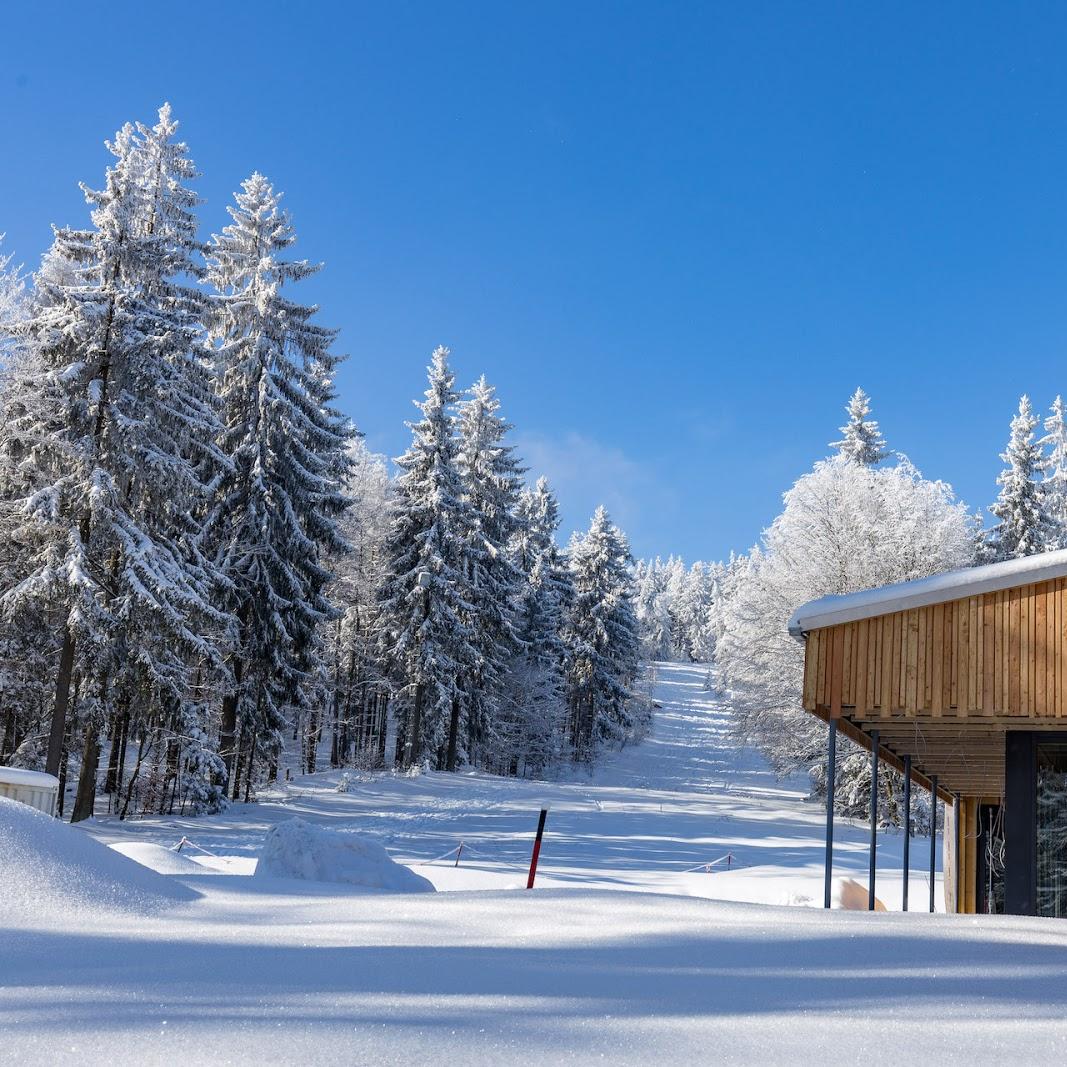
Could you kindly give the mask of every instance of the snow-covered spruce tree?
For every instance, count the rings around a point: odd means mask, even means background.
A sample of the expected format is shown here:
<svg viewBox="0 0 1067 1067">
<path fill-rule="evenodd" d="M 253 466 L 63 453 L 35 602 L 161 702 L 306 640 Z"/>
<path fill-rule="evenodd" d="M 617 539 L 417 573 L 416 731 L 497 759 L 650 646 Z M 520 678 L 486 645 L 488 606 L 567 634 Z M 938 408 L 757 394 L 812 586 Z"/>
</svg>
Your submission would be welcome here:
<svg viewBox="0 0 1067 1067">
<path fill-rule="evenodd" d="M 705 662 L 711 653 L 710 621 L 712 600 L 712 588 L 717 572 L 716 566 L 697 561 L 683 575 L 678 585 L 676 598 L 670 609 L 677 629 L 676 646 L 683 658 L 691 662 Z"/>
<path fill-rule="evenodd" d="M 871 412 L 870 399 L 862 388 L 857 388 L 846 406 L 849 421 L 839 429 L 844 436 L 841 440 L 831 443 L 830 447 L 837 449 L 839 453 L 852 461 L 865 466 L 875 466 L 887 457 L 886 443 L 881 435 L 877 421 L 869 417 Z"/>
<path fill-rule="evenodd" d="M 218 662 L 215 638 L 229 622 L 211 603 L 212 575 L 193 544 L 212 462 L 216 423 L 200 338 L 201 297 L 188 282 L 196 277 L 195 195 L 183 184 L 196 174 L 183 144 L 173 139 L 177 126 L 165 105 L 154 128 L 126 125 L 108 146 L 116 158 L 102 191 L 83 189 L 92 208 L 92 229 L 57 229 L 48 271 L 42 271 L 28 327 L 47 404 L 27 413 L 21 432 L 44 484 L 23 501 L 24 513 L 37 525 L 37 546 L 27 574 L 3 594 L 8 613 L 39 597 L 59 613 L 61 641 L 46 767 L 58 773 L 73 688 L 77 684 L 87 712 L 82 721 L 82 767 L 74 818 L 92 814 L 103 709 L 115 703 L 134 702 L 173 723 L 182 716 L 192 664 Z"/>
<path fill-rule="evenodd" d="M 1067 416 L 1067 409 L 1061 396 L 1057 396 L 1051 407 L 1051 413 L 1044 423 L 1045 435 L 1039 442 L 1040 446 L 1048 451 L 1045 461 L 1045 478 L 1041 485 L 1041 499 L 1048 530 L 1047 545 L 1048 550 L 1067 548 Z"/>
<path fill-rule="evenodd" d="M 38 431 L 47 408 L 47 383 L 43 381 L 35 350 L 25 333 L 25 321 L 30 312 L 29 294 L 19 270 L 11 268 L 11 255 L 0 255 L 0 531 L 0 589 L 13 588 L 29 570 L 37 542 L 36 526 L 26 520 L 21 502 L 45 484 L 22 433 L 28 425 Z M 6 619 L 0 639 L 0 762 L 33 769 L 43 769 L 50 707 L 52 663 L 59 649 L 56 640 L 57 620 L 49 615 L 46 604 L 39 599 L 26 602 Z"/>
<path fill-rule="evenodd" d="M 999 521 L 987 534 L 987 556 L 994 561 L 1020 558 L 1047 550 L 1055 535 L 1044 509 L 1040 477 L 1046 466 L 1041 448 L 1033 437 L 1039 421 L 1032 408 L 1029 398 L 1025 395 L 1020 399 L 1018 412 L 1012 419 L 1008 445 L 1001 457 L 1006 466 L 997 479 L 1000 490 L 997 501 L 988 509 Z"/>
<path fill-rule="evenodd" d="M 591 763 L 601 743 L 623 744 L 633 738 L 640 724 L 631 713 L 632 689 L 638 666 L 640 639 L 632 602 L 633 590 L 630 553 L 626 540 L 601 506 L 596 509 L 588 532 L 573 537 L 568 552 L 574 595 L 562 634 L 567 651 L 567 696 L 570 715 L 570 737 L 575 760 Z"/>
<path fill-rule="evenodd" d="M 12 266 L 12 253 L 0 253 L 0 363 L 4 362 L 22 341 L 24 320 L 28 301 L 25 281 L 19 268 Z M 0 246 L 5 236 L 0 233 Z"/>
<path fill-rule="evenodd" d="M 659 557 L 652 561 L 639 560 L 634 573 L 635 594 L 634 599 L 635 614 L 640 628 L 642 658 L 647 661 L 665 660 L 670 658 L 672 654 L 670 606 L 666 590 L 666 573 Z"/>
<path fill-rule="evenodd" d="M 416 404 L 423 418 L 409 425 L 413 435 L 409 449 L 395 461 L 402 472 L 396 481 L 392 522 L 387 549 L 387 576 L 381 592 L 382 656 L 404 702 L 397 715 L 397 762 L 406 767 L 420 764 L 425 756 L 435 763 L 445 747 L 455 704 L 464 697 L 463 680 L 473 677 L 479 663 L 479 650 L 469 622 L 476 610 L 468 594 L 468 537 L 474 525 L 458 464 L 459 447 L 451 411 L 458 398 L 446 348 L 438 347 L 432 355 L 425 401 Z"/>
<path fill-rule="evenodd" d="M 919 578 L 972 563 L 974 547 L 967 511 L 944 482 L 926 480 L 906 459 L 888 467 L 870 468 L 840 456 L 819 463 L 785 494 L 785 508 L 747 557 L 732 561 L 720 583 L 720 598 L 713 611 L 716 635 L 715 680 L 730 701 L 737 737 L 758 747 L 782 776 L 802 768 L 819 771 L 825 758 L 825 727 L 800 707 L 804 647 L 786 632 L 792 612 L 805 602 L 829 594 L 845 594 L 889 583 Z"/>
<path fill-rule="evenodd" d="M 346 505 L 340 485 L 351 428 L 332 408 L 329 382 L 336 359 L 329 351 L 336 332 L 311 321 L 318 308 L 293 302 L 282 290 L 319 270 L 319 266 L 283 258 L 296 239 L 289 215 L 268 180 L 257 173 L 244 181 L 229 211 L 232 222 L 213 238 L 207 254 L 208 280 L 214 288 L 210 321 L 224 418 L 221 446 L 228 461 L 205 532 L 205 544 L 214 554 L 223 577 L 219 592 L 237 620 L 237 639 L 232 660 L 233 684 L 223 701 L 220 742 L 233 796 L 252 793 L 258 758 L 271 775 L 276 771 L 281 731 L 320 699 L 321 626 L 336 616 L 324 589 L 332 576 L 326 555 L 347 550 L 337 522 Z"/>
<path fill-rule="evenodd" d="M 513 562 L 508 550 L 519 522 L 517 513 L 524 470 L 505 438 L 511 427 L 499 414 L 500 405 L 494 390 L 481 376 L 458 406 L 456 422 L 459 447 L 457 463 L 472 525 L 466 542 L 466 587 L 474 612 L 467 621 L 478 656 L 472 676 L 463 682 L 464 698 L 453 703 L 443 763 L 445 770 L 455 770 L 458 761 L 478 763 L 480 749 L 490 743 L 509 661 L 517 650 L 516 607 L 524 576 Z"/>
<path fill-rule="evenodd" d="M 331 708 L 333 725 L 330 756 L 331 765 L 381 766 L 385 760 L 389 683 L 379 658 L 380 623 L 377 597 L 386 576 L 386 547 L 392 503 L 392 490 L 385 458 L 370 452 L 361 438 L 354 439 L 349 448 L 349 470 L 344 490 L 351 504 L 341 520 L 342 534 L 352 549 L 334 560 L 336 579 L 331 595 L 343 612 L 332 628 L 332 650 L 333 674 Z"/>
<path fill-rule="evenodd" d="M 523 577 L 517 612 L 518 646 L 508 664 L 495 719 L 490 769 L 507 774 L 539 774 L 562 756 L 566 723 L 563 668 L 566 651 L 561 638 L 564 619 L 574 595 L 567 564 L 554 539 L 559 525 L 558 504 L 545 478 L 540 477 L 533 489 L 522 490 L 517 507 L 518 521 L 511 548 L 512 559 Z"/>
</svg>

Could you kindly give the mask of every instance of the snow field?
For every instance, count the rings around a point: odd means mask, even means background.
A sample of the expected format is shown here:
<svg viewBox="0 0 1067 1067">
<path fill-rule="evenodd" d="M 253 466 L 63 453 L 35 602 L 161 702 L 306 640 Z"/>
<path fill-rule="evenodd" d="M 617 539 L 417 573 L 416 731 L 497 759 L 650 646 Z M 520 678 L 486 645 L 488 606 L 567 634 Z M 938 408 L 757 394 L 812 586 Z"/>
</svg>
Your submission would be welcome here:
<svg viewBox="0 0 1067 1067">
<path fill-rule="evenodd" d="M 701 668 L 661 664 L 657 690 L 664 706 L 649 741 L 620 753 L 595 774 L 551 784 L 493 780 L 481 775 L 364 776 L 339 793 L 337 774 L 302 778 L 256 806 L 236 806 L 219 818 L 93 822 L 91 834 L 160 869 L 171 865 L 161 848 L 188 837 L 172 874 L 143 873 L 200 896 L 139 912 L 98 907 L 89 922 L 62 913 L 0 918 L 0 1062 L 161 1063 L 425 1063 L 460 1058 L 465 1064 L 591 1062 L 879 1063 L 921 1057 L 952 1065 L 1008 1057 L 1030 1063 L 1061 1063 L 1067 1046 L 1067 928 L 1052 920 L 833 912 L 768 904 L 822 901 L 822 809 L 804 802 L 802 784 L 776 784 L 757 759 L 734 750 L 724 736 L 727 718 L 703 689 Z M 376 842 L 429 878 L 442 893 L 369 893 L 339 883 L 251 876 L 268 832 L 294 818 Z M 838 824 L 838 875 L 866 883 L 866 827 Z M 898 836 L 882 835 L 878 892 L 892 910 L 900 882 Z M 535 891 L 522 886 L 540 802 L 552 804 Z M 708 874 L 686 869 L 730 852 L 734 869 Z M 925 905 L 925 883 L 916 870 L 912 906 Z M 444 855 L 462 840 L 466 845 L 458 868 Z"/>
</svg>

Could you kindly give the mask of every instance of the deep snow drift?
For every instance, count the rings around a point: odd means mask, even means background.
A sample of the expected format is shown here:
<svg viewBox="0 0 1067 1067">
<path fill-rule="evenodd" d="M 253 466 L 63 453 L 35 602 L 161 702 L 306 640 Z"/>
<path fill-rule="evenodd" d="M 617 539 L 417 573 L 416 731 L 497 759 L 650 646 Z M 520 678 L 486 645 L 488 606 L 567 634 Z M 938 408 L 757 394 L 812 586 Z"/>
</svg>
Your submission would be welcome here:
<svg viewBox="0 0 1067 1067">
<path fill-rule="evenodd" d="M 652 739 L 615 757 L 594 776 L 553 784 L 497 781 L 480 775 L 366 776 L 338 792 L 339 775 L 300 779 L 259 804 L 209 819 L 96 820 L 89 831 L 163 869 L 172 864 L 158 849 L 189 837 L 173 875 L 142 874 L 203 895 L 143 913 L 98 909 L 90 921 L 46 912 L 19 917 L 0 907 L 0 1062 L 206 1062 L 425 1063 L 457 1058 L 466 1064 L 559 1061 L 818 1063 L 895 1062 L 904 1056 L 967 1064 L 1008 1056 L 1017 1062 L 1061 1063 L 1067 1043 L 1067 927 L 1055 920 L 892 913 L 899 905 L 899 836 L 882 836 L 878 889 L 891 911 L 874 915 L 731 901 L 812 902 L 821 899 L 823 811 L 803 801 L 803 785 L 777 785 L 759 760 L 725 743 L 726 716 L 702 690 L 702 670 L 663 664 L 656 687 L 663 706 Z M 374 894 L 340 883 L 252 876 L 268 830 L 294 818 L 377 842 L 449 893 Z M 838 874 L 866 883 L 866 827 L 838 824 Z M 535 891 L 522 889 L 539 804 L 552 805 Z M 914 850 L 913 907 L 926 904 L 923 842 Z M 0 885 L 7 886 L 6 852 L 0 852 Z"/>
<path fill-rule="evenodd" d="M 258 879 L 299 879 L 318 882 L 337 883 L 396 893 L 435 892 L 433 884 L 392 859 L 382 846 L 349 833 L 313 826 L 301 819 L 295 818 L 279 824 L 268 832 L 254 875 Z"/>
<path fill-rule="evenodd" d="M 48 925 L 62 913 L 76 912 L 91 915 L 110 910 L 150 914 L 177 903 L 194 900 L 199 895 L 178 881 L 168 879 L 107 847 L 78 829 L 18 802 L 0 796 L 0 921 Z"/>
</svg>

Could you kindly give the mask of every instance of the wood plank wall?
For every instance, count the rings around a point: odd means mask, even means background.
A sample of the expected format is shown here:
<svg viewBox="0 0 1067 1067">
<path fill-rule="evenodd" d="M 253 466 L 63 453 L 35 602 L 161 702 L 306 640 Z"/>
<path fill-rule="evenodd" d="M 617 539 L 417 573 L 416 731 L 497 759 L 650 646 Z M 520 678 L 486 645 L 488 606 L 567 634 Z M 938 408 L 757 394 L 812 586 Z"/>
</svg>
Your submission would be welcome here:
<svg viewBox="0 0 1067 1067">
<path fill-rule="evenodd" d="M 825 708 L 837 715 L 844 706 L 857 718 L 876 710 L 883 716 L 976 718 L 986 716 L 1067 717 L 1067 579 L 1059 579 L 903 611 L 810 632 L 807 639 L 803 700 L 806 709 Z"/>
</svg>

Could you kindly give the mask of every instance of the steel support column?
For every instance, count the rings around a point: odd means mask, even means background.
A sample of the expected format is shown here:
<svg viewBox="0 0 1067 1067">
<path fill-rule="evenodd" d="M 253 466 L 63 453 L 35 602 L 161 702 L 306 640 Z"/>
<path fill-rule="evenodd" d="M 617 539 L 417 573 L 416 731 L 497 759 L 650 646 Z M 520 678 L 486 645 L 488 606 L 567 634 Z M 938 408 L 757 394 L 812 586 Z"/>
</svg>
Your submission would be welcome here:
<svg viewBox="0 0 1067 1067">
<path fill-rule="evenodd" d="M 830 718 L 829 726 L 826 789 L 827 796 L 826 805 L 825 868 L 824 873 L 824 908 L 829 909 L 831 905 L 834 817 L 836 768 L 836 746 L 837 724 L 836 718 Z"/>
<path fill-rule="evenodd" d="M 954 837 L 953 858 L 955 893 L 955 912 L 960 914 L 961 864 L 961 853 L 960 814 L 961 808 L 959 792 L 953 794 L 953 827 Z"/>
<path fill-rule="evenodd" d="M 904 821 L 903 866 L 902 910 L 907 913 L 908 907 L 910 860 L 911 812 L 911 756 L 907 754 L 904 758 Z"/>
<path fill-rule="evenodd" d="M 937 796 L 938 782 L 938 776 L 934 774 L 931 778 L 931 815 L 930 838 L 929 871 L 929 912 L 933 913 L 935 909 L 935 889 L 936 859 L 938 795 Z"/>
<path fill-rule="evenodd" d="M 876 861 L 877 839 L 878 797 L 878 780 L 879 762 L 878 758 L 879 738 L 879 730 L 873 730 L 871 734 L 871 781 L 870 804 L 870 848 L 869 871 L 869 896 L 868 905 L 869 911 L 875 911 L 876 889 Z"/>
</svg>

